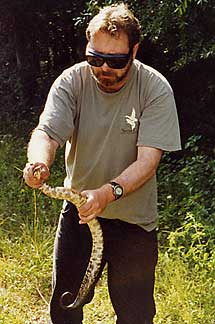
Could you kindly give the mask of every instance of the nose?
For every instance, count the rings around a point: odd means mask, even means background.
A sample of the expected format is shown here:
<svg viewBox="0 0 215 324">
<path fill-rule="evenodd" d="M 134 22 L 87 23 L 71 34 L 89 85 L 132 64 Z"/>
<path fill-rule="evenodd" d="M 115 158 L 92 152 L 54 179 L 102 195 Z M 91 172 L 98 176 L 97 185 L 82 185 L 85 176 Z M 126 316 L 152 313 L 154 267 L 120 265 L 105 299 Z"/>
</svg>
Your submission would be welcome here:
<svg viewBox="0 0 215 324">
<path fill-rule="evenodd" d="M 103 71 L 107 71 L 111 69 L 110 68 L 105 61 L 104 63 L 101 68 L 102 68 Z"/>
</svg>

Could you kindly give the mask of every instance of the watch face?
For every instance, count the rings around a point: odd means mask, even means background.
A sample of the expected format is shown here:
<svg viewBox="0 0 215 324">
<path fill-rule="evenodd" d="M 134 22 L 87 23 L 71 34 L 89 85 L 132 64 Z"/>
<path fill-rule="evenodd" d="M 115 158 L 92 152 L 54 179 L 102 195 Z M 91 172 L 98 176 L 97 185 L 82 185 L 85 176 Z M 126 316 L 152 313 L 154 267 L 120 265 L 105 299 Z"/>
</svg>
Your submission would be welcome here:
<svg viewBox="0 0 215 324">
<path fill-rule="evenodd" d="M 115 190 L 116 195 L 122 195 L 122 188 L 120 187 L 116 187 Z"/>
<path fill-rule="evenodd" d="M 111 183 L 110 181 L 111 187 L 112 185 L 113 194 L 115 197 L 115 199 L 118 199 L 123 196 L 123 188 L 117 183 L 112 181 Z"/>
</svg>

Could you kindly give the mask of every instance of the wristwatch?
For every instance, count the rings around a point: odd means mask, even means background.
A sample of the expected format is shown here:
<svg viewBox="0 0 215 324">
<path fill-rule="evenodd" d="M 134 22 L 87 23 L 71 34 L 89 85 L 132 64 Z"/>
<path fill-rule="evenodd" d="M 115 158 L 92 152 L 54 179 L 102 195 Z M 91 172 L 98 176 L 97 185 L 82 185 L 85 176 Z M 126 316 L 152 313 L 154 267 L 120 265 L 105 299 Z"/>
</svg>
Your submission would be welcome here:
<svg viewBox="0 0 215 324">
<path fill-rule="evenodd" d="M 113 194 L 115 196 L 115 200 L 120 199 L 118 198 L 122 197 L 123 193 L 123 189 L 121 185 L 115 182 L 112 181 L 108 183 L 110 184 L 112 188 Z"/>
</svg>

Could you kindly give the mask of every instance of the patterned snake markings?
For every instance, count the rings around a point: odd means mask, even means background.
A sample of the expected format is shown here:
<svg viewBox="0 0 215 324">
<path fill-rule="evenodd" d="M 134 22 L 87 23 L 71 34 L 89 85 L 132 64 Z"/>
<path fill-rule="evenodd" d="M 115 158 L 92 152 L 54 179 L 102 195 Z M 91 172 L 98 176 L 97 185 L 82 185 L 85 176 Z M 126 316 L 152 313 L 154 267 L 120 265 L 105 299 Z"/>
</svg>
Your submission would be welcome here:
<svg viewBox="0 0 215 324">
<path fill-rule="evenodd" d="M 81 284 L 79 290 L 75 299 L 74 300 L 73 295 L 70 291 L 65 292 L 61 295 L 60 302 L 61 307 L 66 310 L 73 309 L 81 305 L 83 301 L 88 294 L 90 287 L 94 284 L 99 271 L 102 259 L 103 249 L 103 236 L 101 227 L 99 221 L 95 218 L 88 223 L 89 229 L 91 233 L 92 239 L 92 246 L 90 259 L 84 276 Z M 74 204 L 78 208 L 86 202 L 86 198 L 84 197 L 78 192 L 73 189 L 68 189 L 64 187 L 51 187 L 44 183 L 39 189 L 46 195 L 52 198 L 66 200 Z M 41 171 L 37 169 L 34 173 L 35 176 L 40 177 L 39 172 Z M 68 302 L 72 297 L 74 301 L 68 305 Z"/>
</svg>

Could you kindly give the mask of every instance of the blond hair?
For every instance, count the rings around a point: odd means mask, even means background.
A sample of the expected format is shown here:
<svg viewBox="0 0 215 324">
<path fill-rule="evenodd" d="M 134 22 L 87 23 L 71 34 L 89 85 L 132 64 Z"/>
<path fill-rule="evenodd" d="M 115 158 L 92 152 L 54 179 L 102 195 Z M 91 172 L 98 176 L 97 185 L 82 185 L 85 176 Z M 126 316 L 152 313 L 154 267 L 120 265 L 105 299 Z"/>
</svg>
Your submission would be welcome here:
<svg viewBox="0 0 215 324">
<path fill-rule="evenodd" d="M 90 21 L 88 26 L 86 30 L 86 36 L 88 41 L 98 32 L 102 32 L 107 33 L 113 37 L 118 38 L 120 33 L 123 32 L 128 36 L 129 48 L 131 48 L 140 41 L 140 32 L 141 28 L 138 20 L 128 8 L 126 4 L 120 3 L 122 4 L 116 4 L 102 8 L 96 16 Z"/>
</svg>

